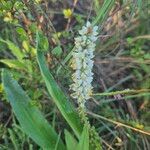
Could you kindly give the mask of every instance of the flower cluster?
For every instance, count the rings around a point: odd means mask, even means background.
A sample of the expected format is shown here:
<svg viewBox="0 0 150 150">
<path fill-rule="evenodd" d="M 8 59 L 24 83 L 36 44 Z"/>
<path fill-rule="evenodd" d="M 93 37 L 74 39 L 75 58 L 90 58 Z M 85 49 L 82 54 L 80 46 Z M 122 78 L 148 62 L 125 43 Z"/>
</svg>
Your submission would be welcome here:
<svg viewBox="0 0 150 150">
<path fill-rule="evenodd" d="M 96 47 L 95 41 L 97 40 L 97 36 L 98 32 L 97 33 L 98 27 L 98 26 L 91 27 L 93 26 L 89 23 L 91 22 L 87 22 L 86 26 L 83 26 L 81 30 L 79 30 L 79 36 L 75 38 L 75 48 L 73 52 L 73 54 L 72 67 L 75 71 L 72 76 L 73 82 L 75 82 L 71 85 L 71 89 L 75 92 L 72 95 L 72 97 L 78 100 L 78 104 L 83 108 L 85 107 L 85 101 L 89 99 L 92 92 L 92 87 L 91 83 L 93 79 L 93 75 L 92 70 L 93 66 L 93 62 L 92 58 L 94 57 L 93 52 L 95 49 L 95 45 Z"/>
</svg>

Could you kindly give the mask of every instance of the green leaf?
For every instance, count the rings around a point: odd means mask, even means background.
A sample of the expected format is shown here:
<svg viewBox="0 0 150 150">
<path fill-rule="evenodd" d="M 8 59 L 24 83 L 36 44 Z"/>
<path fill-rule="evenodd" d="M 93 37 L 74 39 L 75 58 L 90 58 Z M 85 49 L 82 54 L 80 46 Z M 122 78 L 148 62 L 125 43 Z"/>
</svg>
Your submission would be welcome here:
<svg viewBox="0 0 150 150">
<path fill-rule="evenodd" d="M 8 66 L 8 67 L 22 70 L 26 71 L 30 73 L 32 73 L 32 65 L 30 60 L 24 60 L 20 61 L 15 59 L 1 59 L 0 62 L 1 62 Z"/>
<path fill-rule="evenodd" d="M 19 35 L 18 39 L 19 38 L 20 38 L 22 42 L 22 40 L 27 40 L 28 42 L 29 38 L 25 30 L 21 27 L 17 27 L 16 30 L 16 31 Z"/>
<path fill-rule="evenodd" d="M 77 141 L 76 140 L 70 133 L 70 131 L 69 133 L 66 129 L 65 132 L 65 138 L 67 150 L 76 150 L 77 145 Z"/>
<path fill-rule="evenodd" d="M 23 52 L 21 52 L 20 48 L 19 48 L 13 43 L 11 41 L 0 39 L 0 41 L 6 43 L 13 54 L 15 56 L 17 56 L 15 57 L 19 60 L 23 60 L 22 59 L 24 56 Z"/>
<path fill-rule="evenodd" d="M 54 130 L 46 120 L 36 106 L 30 104 L 31 100 L 30 99 L 16 81 L 13 79 L 12 78 L 9 72 L 10 71 L 4 70 L 2 72 L 2 77 L 4 89 L 5 90 L 7 99 L 9 100 L 15 114 L 19 122 L 25 133 L 31 137 L 36 143 L 44 149 L 53 150 L 58 142 L 58 136 Z M 59 140 L 58 148 L 56 149 L 60 150 L 64 150 L 66 148 L 65 147 L 61 140 Z"/>
<path fill-rule="evenodd" d="M 25 41 L 25 39 L 22 43 L 23 48 L 28 52 L 29 52 L 29 48 L 30 50 L 29 45 L 28 41 Z"/>
<path fill-rule="evenodd" d="M 42 32 L 37 32 L 36 35 L 36 45 L 38 45 L 38 50 L 46 52 L 47 50 L 48 52 L 49 44 L 47 37 L 45 36 L 44 35 Z"/>
<path fill-rule="evenodd" d="M 2 9 L 11 10 L 13 6 L 13 3 L 10 1 L 5 2 L 7 1 L 2 1 L 4 2 L 0 2 L 3 4 L 4 8 Z"/>
<path fill-rule="evenodd" d="M 92 24 L 95 25 L 99 23 L 102 23 L 108 14 L 110 10 L 113 6 L 113 4 L 116 2 L 113 0 L 105 0 L 102 6 L 102 8 L 100 8 L 97 16 L 93 22 Z"/>
<path fill-rule="evenodd" d="M 55 47 L 52 51 L 52 54 L 58 57 L 60 57 L 61 53 L 62 55 L 62 50 L 60 46 Z"/>
<path fill-rule="evenodd" d="M 25 30 L 21 27 L 17 27 L 16 29 L 17 33 L 21 35 L 25 35 L 26 37 L 26 33 Z"/>
<path fill-rule="evenodd" d="M 49 71 L 48 66 L 47 68 L 45 57 L 43 52 L 39 50 L 37 50 L 37 58 L 38 62 L 42 75 L 47 87 L 48 91 L 49 92 L 51 96 L 53 101 L 54 101 L 61 113 L 73 130 L 77 136 L 78 137 L 80 137 L 82 130 L 82 125 L 80 121 L 79 117 L 73 106 L 72 106 L 70 102 L 67 98 L 66 96 L 57 84 L 52 75 Z M 37 47 L 38 49 L 38 46 Z"/>
<path fill-rule="evenodd" d="M 13 59 L 14 60 L 8 59 L 1 59 L 0 62 L 1 62 L 5 64 L 11 68 L 20 69 L 26 69 L 26 65 L 23 63 L 17 60 Z"/>
<path fill-rule="evenodd" d="M 88 128 L 85 126 L 84 126 L 82 134 L 80 140 L 79 138 L 79 143 L 77 147 L 77 150 L 89 150 L 89 135 Z"/>
<path fill-rule="evenodd" d="M 61 63 L 62 64 L 62 65 L 60 65 L 57 70 L 57 74 L 59 74 L 60 70 L 61 72 L 62 66 L 63 65 L 63 66 L 69 61 L 72 56 L 72 52 L 74 51 L 74 47 L 67 55 Z"/>
<path fill-rule="evenodd" d="M 13 130 L 12 130 L 8 128 L 8 130 L 9 136 L 11 140 L 15 150 L 19 150 L 19 145 L 17 140 L 15 139 L 17 138 Z"/>
<path fill-rule="evenodd" d="M 139 9 L 141 9 L 143 5 L 143 4 L 142 0 L 137 0 L 137 4 Z"/>
</svg>

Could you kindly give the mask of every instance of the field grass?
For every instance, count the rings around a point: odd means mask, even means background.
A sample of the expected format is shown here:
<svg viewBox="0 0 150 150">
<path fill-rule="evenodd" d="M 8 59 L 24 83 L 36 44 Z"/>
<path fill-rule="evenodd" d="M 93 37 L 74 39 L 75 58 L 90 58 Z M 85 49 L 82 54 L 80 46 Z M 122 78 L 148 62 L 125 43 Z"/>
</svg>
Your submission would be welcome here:
<svg viewBox="0 0 150 150">
<path fill-rule="evenodd" d="M 2 75 L 0 82 L 0 150 L 36 150 L 40 149 L 49 150 L 93 150 L 97 149 L 112 150 L 150 150 L 150 101 L 150 26 L 150 2 L 147 0 L 53 0 L 33 0 L 29 1 L 25 0 L 0 0 L 0 71 Z M 79 35 L 78 32 L 86 25 L 87 20 L 91 22 L 92 26 L 98 26 L 98 38 L 96 42 L 96 48 L 94 52 L 94 65 L 92 70 L 94 74 L 92 83 L 93 89 L 90 99 L 86 101 L 85 108 L 87 109 L 83 110 L 77 100 L 72 98 L 70 86 L 73 82 L 71 77 L 74 72 L 72 68 L 72 55 L 76 48 L 74 40 Z"/>
</svg>

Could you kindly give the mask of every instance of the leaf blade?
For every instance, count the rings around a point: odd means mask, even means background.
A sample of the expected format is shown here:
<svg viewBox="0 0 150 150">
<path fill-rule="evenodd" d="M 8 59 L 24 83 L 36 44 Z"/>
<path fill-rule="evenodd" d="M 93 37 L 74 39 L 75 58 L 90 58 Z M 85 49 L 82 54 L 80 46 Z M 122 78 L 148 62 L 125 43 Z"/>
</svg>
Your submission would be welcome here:
<svg viewBox="0 0 150 150">
<path fill-rule="evenodd" d="M 78 143 L 77 142 L 75 138 L 71 135 L 69 131 L 65 130 L 65 138 L 67 150 L 76 150 L 76 147 Z"/>
<path fill-rule="evenodd" d="M 25 69 L 26 67 L 26 65 L 25 64 L 21 62 L 16 59 L 1 59 L 0 62 L 10 67 L 10 68 L 21 69 Z"/>
<path fill-rule="evenodd" d="M 49 71 L 47 66 L 46 63 L 44 55 L 45 54 L 41 51 L 37 50 L 37 58 L 38 62 L 42 75 L 47 87 L 48 91 L 50 94 L 53 100 L 62 114 L 63 116 L 71 127 L 75 133 L 77 137 L 80 137 L 82 130 L 82 125 L 81 123 L 78 115 L 74 108 L 68 100 L 65 95 L 59 87 L 55 81 L 53 77 Z"/>
<path fill-rule="evenodd" d="M 113 5 L 114 5 L 115 1 L 113 0 L 108 0 L 104 1 L 104 2 L 101 9 L 99 11 L 97 16 L 93 22 L 91 23 L 94 25 L 95 25 L 99 22 L 100 23 L 102 23 L 108 14 Z"/>
<path fill-rule="evenodd" d="M 82 134 L 79 140 L 79 143 L 77 147 L 78 150 L 89 150 L 89 134 L 87 126 L 84 126 Z"/>
<path fill-rule="evenodd" d="M 31 106 L 30 103 L 30 99 L 16 81 L 12 79 L 12 78 L 8 71 L 4 70 L 2 72 L 2 77 L 3 83 L 7 98 L 10 102 L 13 109 L 18 120 L 26 134 L 27 134 L 39 145 L 43 148 L 46 149 L 50 149 L 50 150 L 54 149 L 55 145 L 57 142 L 57 140 L 58 136 L 54 130 L 48 123 L 36 106 Z M 60 150 L 63 149 L 65 150 L 65 146 L 63 144 L 61 140 L 60 140 L 58 145 L 58 149 Z"/>
<path fill-rule="evenodd" d="M 8 40 L 4 40 L 0 38 L 0 41 L 7 44 L 7 45 L 11 51 L 14 56 L 17 56 L 15 57 L 19 60 L 22 60 L 24 56 L 23 52 L 21 51 L 19 47 L 18 47 L 12 42 Z"/>
</svg>

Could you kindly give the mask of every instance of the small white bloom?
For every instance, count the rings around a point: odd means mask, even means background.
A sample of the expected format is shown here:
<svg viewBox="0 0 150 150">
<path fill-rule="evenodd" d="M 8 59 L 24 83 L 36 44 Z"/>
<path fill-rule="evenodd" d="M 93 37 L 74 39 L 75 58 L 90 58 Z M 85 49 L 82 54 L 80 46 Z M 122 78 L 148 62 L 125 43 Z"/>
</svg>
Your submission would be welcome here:
<svg viewBox="0 0 150 150">
<path fill-rule="evenodd" d="M 97 39 L 97 37 L 96 37 L 93 35 L 89 37 L 91 41 L 95 42 Z"/>
<path fill-rule="evenodd" d="M 79 31 L 80 36 L 81 35 L 85 35 L 87 33 L 87 29 L 84 25 L 82 28 L 83 29 Z"/>
<path fill-rule="evenodd" d="M 98 31 L 98 26 L 94 26 L 93 29 L 93 35 L 96 36 L 98 35 L 97 29 Z"/>
<path fill-rule="evenodd" d="M 88 21 L 87 20 L 86 27 L 91 27 L 91 23 Z"/>
</svg>

